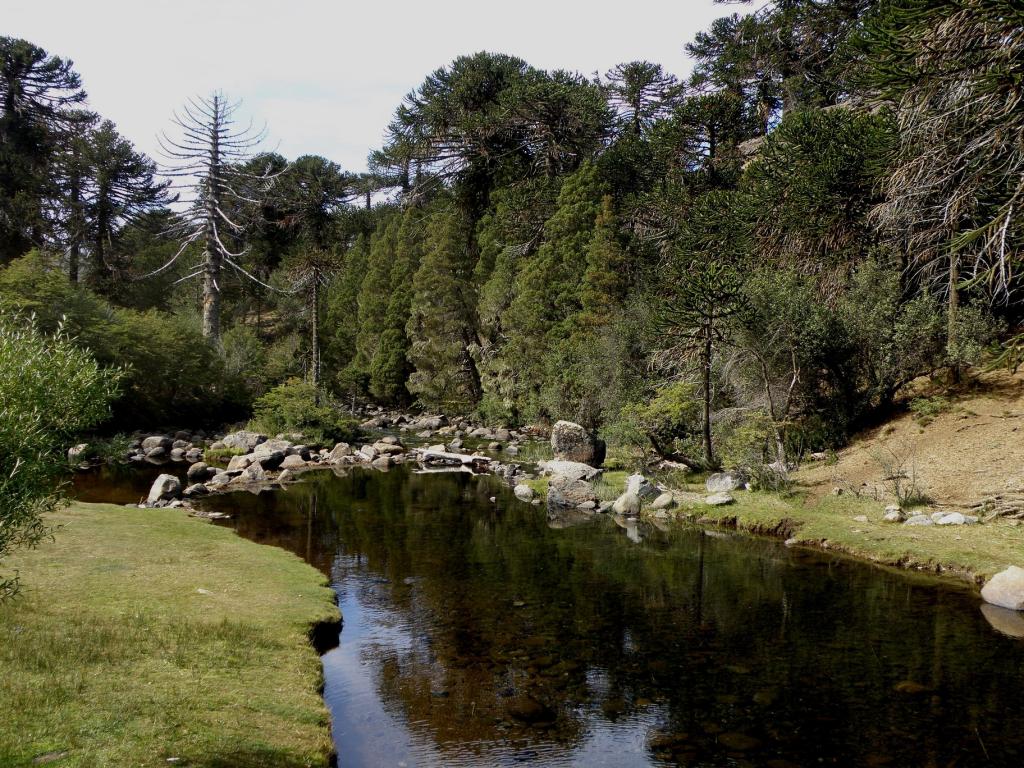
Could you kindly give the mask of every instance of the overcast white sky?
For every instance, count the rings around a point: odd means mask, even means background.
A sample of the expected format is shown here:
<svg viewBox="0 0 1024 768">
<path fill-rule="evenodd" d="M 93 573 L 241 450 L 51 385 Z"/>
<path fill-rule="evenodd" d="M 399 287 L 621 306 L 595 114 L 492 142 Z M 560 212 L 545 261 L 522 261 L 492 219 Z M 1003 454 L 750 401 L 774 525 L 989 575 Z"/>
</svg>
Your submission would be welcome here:
<svg viewBox="0 0 1024 768">
<path fill-rule="evenodd" d="M 483 50 L 513 54 L 540 68 L 574 70 L 588 75 L 634 59 L 652 60 L 681 77 L 691 70 L 682 46 L 716 17 L 745 8 L 715 5 L 712 0 L 629 0 L 612 3 L 602 0 L 519 0 L 499 3 L 463 0 L 79 0 L 0 0 L 0 34 L 25 38 L 53 53 L 73 59 L 89 94 L 91 108 L 115 122 L 123 134 L 156 158 L 155 135 L 168 127 L 169 114 L 188 97 L 221 88 L 269 127 L 270 146 L 291 159 L 302 154 L 321 154 L 354 171 L 364 170 L 367 151 L 380 145 L 385 127 L 401 98 L 431 72 L 459 55 Z"/>
</svg>

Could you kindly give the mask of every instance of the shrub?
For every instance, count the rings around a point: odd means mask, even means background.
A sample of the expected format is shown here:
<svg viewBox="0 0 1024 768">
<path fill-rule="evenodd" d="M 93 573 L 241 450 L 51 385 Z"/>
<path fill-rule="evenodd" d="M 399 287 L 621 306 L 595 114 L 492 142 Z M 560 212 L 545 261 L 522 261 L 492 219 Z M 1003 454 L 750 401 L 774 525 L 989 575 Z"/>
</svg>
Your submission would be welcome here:
<svg viewBox="0 0 1024 768">
<path fill-rule="evenodd" d="M 100 367 L 88 352 L 76 346 L 60 329 L 53 335 L 42 334 L 33 323 L 0 314 L 0 487 L 0 559 L 14 547 L 35 545 L 48 534 L 41 515 L 54 509 L 61 501 L 59 482 L 66 465 L 63 449 L 78 432 L 92 427 L 108 416 L 108 404 L 116 394 L 118 372 Z M 0 600 L 17 590 L 17 577 L 0 577 Z"/>
<path fill-rule="evenodd" d="M 272 435 L 283 433 L 299 433 L 307 440 L 314 443 L 326 443 L 344 440 L 354 440 L 358 433 L 356 421 L 342 413 L 337 405 L 330 400 L 327 394 L 317 389 L 307 382 L 297 379 L 291 379 L 272 389 L 255 401 L 253 408 L 253 416 L 248 428 Z"/>
</svg>

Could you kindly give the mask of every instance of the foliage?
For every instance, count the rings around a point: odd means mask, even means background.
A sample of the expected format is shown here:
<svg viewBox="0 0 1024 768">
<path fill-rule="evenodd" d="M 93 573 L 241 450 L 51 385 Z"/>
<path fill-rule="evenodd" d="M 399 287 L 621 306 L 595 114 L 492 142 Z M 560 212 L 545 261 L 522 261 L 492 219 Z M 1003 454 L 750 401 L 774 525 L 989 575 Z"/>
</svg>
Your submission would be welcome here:
<svg viewBox="0 0 1024 768">
<path fill-rule="evenodd" d="M 75 435 L 102 422 L 109 415 L 109 404 L 116 393 L 118 372 L 102 368 L 89 353 L 77 347 L 60 327 L 51 335 L 43 334 L 33 321 L 2 314 L 0 318 L 0 445 L 3 449 L 0 453 L 0 559 L 5 558 L 14 548 L 36 546 L 48 533 L 42 516 L 55 509 L 62 501 L 59 486 L 61 473 L 67 466 L 62 452 Z M 13 594 L 19 585 L 16 577 L 0 577 L 0 601 Z"/>
<path fill-rule="evenodd" d="M 621 421 L 615 428 L 620 440 L 640 446 L 652 448 L 659 457 L 680 461 L 695 470 L 701 466 L 698 460 L 690 458 L 699 447 L 701 423 L 700 395 L 697 388 L 690 382 L 678 381 L 662 386 L 648 402 L 627 405 L 621 412 Z"/>
<path fill-rule="evenodd" d="M 298 433 L 309 443 L 326 444 L 344 440 L 354 440 L 357 433 L 356 421 L 343 414 L 327 396 L 307 382 L 296 379 L 290 379 L 256 399 L 253 405 L 253 416 L 248 428 L 271 435 L 286 433 Z"/>
</svg>

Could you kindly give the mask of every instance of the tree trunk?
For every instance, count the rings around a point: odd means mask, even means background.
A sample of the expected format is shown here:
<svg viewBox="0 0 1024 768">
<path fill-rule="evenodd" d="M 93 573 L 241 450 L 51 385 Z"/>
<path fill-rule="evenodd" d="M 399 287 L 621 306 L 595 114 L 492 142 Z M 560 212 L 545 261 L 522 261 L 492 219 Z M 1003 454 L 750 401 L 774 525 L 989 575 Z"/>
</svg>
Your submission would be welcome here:
<svg viewBox="0 0 1024 768">
<path fill-rule="evenodd" d="M 956 337 L 956 327 L 960 302 L 959 289 L 959 265 L 958 258 L 954 253 L 950 258 L 948 295 L 947 329 L 947 351 L 952 350 Z M 960 381 L 961 373 L 959 365 L 954 363 L 950 368 L 952 378 L 955 383 Z"/>
<path fill-rule="evenodd" d="M 713 451 L 711 428 L 711 373 L 712 339 L 710 327 L 705 329 L 704 347 L 702 352 L 703 396 L 703 440 L 706 465 L 710 468 L 715 466 Z"/>
<path fill-rule="evenodd" d="M 312 362 L 311 369 L 313 386 L 318 388 L 320 383 L 321 369 L 318 315 L 319 311 L 319 270 L 314 270 L 310 309 L 311 317 L 311 344 Z"/>
<path fill-rule="evenodd" d="M 203 283 L 203 336 L 214 342 L 219 342 L 221 333 L 220 322 L 221 295 L 219 286 L 221 267 L 221 253 L 215 229 L 217 213 L 220 203 L 221 186 L 220 181 L 220 149 L 219 144 L 221 128 L 220 122 L 219 97 L 214 95 L 213 121 L 211 129 L 210 162 L 206 206 L 206 218 L 205 269 Z"/>
</svg>

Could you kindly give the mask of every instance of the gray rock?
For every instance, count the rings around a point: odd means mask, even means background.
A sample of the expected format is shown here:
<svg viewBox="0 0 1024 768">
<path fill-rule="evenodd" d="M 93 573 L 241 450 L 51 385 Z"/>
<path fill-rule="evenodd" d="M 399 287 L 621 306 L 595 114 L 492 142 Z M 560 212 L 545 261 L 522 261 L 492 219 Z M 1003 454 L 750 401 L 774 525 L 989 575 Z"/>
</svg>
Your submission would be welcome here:
<svg viewBox="0 0 1024 768">
<path fill-rule="evenodd" d="M 145 458 L 156 461 L 166 460 L 167 456 L 167 449 L 161 446 L 156 446 L 145 452 Z"/>
<path fill-rule="evenodd" d="M 294 455 L 285 456 L 280 466 L 286 470 L 296 469 L 304 467 L 306 464 L 300 455 Z"/>
<path fill-rule="evenodd" d="M 720 506 L 734 503 L 735 499 L 729 492 L 718 492 L 705 497 L 705 504 L 712 506 Z"/>
<path fill-rule="evenodd" d="M 400 445 L 400 442 L 397 437 L 390 435 L 381 438 L 378 442 L 385 444 L 394 445 Z"/>
<path fill-rule="evenodd" d="M 241 472 L 241 474 L 234 478 L 232 482 L 238 483 L 249 484 L 262 483 L 267 481 L 267 476 L 265 471 L 261 465 L 257 463 L 253 463 Z"/>
<path fill-rule="evenodd" d="M 283 455 L 288 455 L 291 451 L 294 445 L 291 441 L 283 439 L 268 440 L 255 446 L 251 453 L 257 456 L 279 452 Z"/>
<path fill-rule="evenodd" d="M 359 448 L 357 459 L 358 458 L 365 461 L 372 461 L 377 457 L 378 453 L 375 447 L 370 445 L 364 445 Z"/>
<path fill-rule="evenodd" d="M 210 445 L 210 449 L 218 451 L 223 450 L 227 448 L 226 444 L 222 441 L 219 440 L 214 442 Z"/>
<path fill-rule="evenodd" d="M 978 517 L 967 515 L 957 512 L 945 514 L 935 521 L 937 525 L 943 526 L 952 525 L 970 525 L 978 522 Z"/>
<path fill-rule="evenodd" d="M 895 510 L 887 510 L 884 514 L 882 520 L 888 523 L 899 523 L 904 521 L 905 517 L 903 513 L 898 508 Z"/>
<path fill-rule="evenodd" d="M 183 441 L 187 443 L 191 441 L 191 433 L 184 430 L 180 430 L 174 433 L 174 441 Z"/>
<path fill-rule="evenodd" d="M 639 514 L 642 502 L 640 497 L 635 493 L 627 491 L 618 497 L 614 503 L 612 508 L 613 514 L 632 516 Z"/>
<path fill-rule="evenodd" d="M 405 451 L 404 447 L 392 438 L 393 442 L 389 442 L 385 439 L 377 442 L 372 446 L 378 455 L 388 455 L 393 456 L 401 454 Z"/>
<path fill-rule="evenodd" d="M 517 484 L 513 490 L 515 497 L 524 502 L 529 502 L 533 500 L 535 495 L 534 489 L 525 484 Z"/>
<path fill-rule="evenodd" d="M 328 459 L 332 462 L 336 462 L 343 457 L 352 455 L 353 452 L 351 447 L 348 443 L 340 442 L 336 444 L 328 455 Z"/>
<path fill-rule="evenodd" d="M 221 441 L 225 447 L 251 452 L 259 445 L 267 440 L 267 436 L 262 434 L 246 430 L 241 430 L 224 436 Z"/>
<path fill-rule="evenodd" d="M 249 467 L 254 461 L 254 456 L 251 454 L 232 456 L 227 466 L 227 471 L 243 470 Z"/>
<path fill-rule="evenodd" d="M 563 460 L 554 460 L 540 463 L 543 472 L 553 477 L 560 477 L 573 480 L 593 480 L 601 475 L 603 471 L 588 464 Z"/>
<path fill-rule="evenodd" d="M 493 431 L 493 438 L 497 441 L 502 443 L 506 443 L 511 440 L 511 432 L 507 429 L 501 428 Z"/>
<path fill-rule="evenodd" d="M 902 525 L 909 526 L 930 526 L 935 524 L 929 516 L 922 514 L 910 516 Z"/>
<path fill-rule="evenodd" d="M 85 456 L 89 448 L 88 443 L 80 443 L 68 449 L 67 456 L 68 461 L 74 463 L 82 460 Z"/>
<path fill-rule="evenodd" d="M 637 496 L 642 500 L 654 498 L 659 495 L 659 489 L 647 478 L 641 474 L 633 474 L 627 478 L 626 487 L 626 492 L 631 493 Z"/>
<path fill-rule="evenodd" d="M 584 463 L 597 467 L 603 463 L 605 456 L 605 444 L 581 425 L 566 421 L 559 421 L 552 427 L 551 438 L 551 446 L 556 460 L 561 460 Z"/>
<path fill-rule="evenodd" d="M 661 511 L 673 508 L 676 504 L 674 497 L 671 492 L 666 492 L 659 495 L 652 503 L 652 509 Z"/>
<path fill-rule="evenodd" d="M 447 425 L 448 421 L 444 415 L 438 416 L 426 416 L 422 417 L 411 424 L 410 428 L 414 430 L 437 430 Z"/>
<path fill-rule="evenodd" d="M 488 444 L 488 449 L 492 451 L 500 451 L 502 448 L 502 444 L 499 442 L 493 441 Z"/>
<path fill-rule="evenodd" d="M 180 449 L 183 451 L 187 449 L 189 445 L 187 439 L 175 439 L 172 444 L 172 449 Z"/>
<path fill-rule="evenodd" d="M 741 488 L 745 483 L 745 478 L 739 473 L 730 471 L 712 474 L 706 479 L 705 486 L 708 493 L 712 494 L 727 493 Z"/>
<path fill-rule="evenodd" d="M 179 462 L 185 462 L 185 450 L 182 448 L 175 448 L 171 450 L 170 457 L 172 461 Z"/>
<path fill-rule="evenodd" d="M 445 453 L 449 451 L 444 444 L 436 444 L 434 445 L 428 446 L 427 450 L 431 452 Z"/>
<path fill-rule="evenodd" d="M 1024 611 L 1024 568 L 1011 566 L 994 576 L 983 587 L 981 593 L 982 597 L 987 603 L 1015 611 Z"/>
<path fill-rule="evenodd" d="M 185 460 L 191 463 L 196 463 L 202 461 L 203 453 L 201 449 L 197 448 L 191 448 L 185 452 Z"/>
<path fill-rule="evenodd" d="M 189 497 L 208 494 L 209 490 L 205 484 L 201 483 L 195 483 L 185 488 L 181 495 Z"/>
<path fill-rule="evenodd" d="M 277 477 L 277 482 L 284 484 L 285 483 L 293 481 L 296 479 L 294 474 L 288 469 L 283 469 Z"/>
<path fill-rule="evenodd" d="M 280 450 L 256 453 L 252 454 L 255 463 L 266 470 L 274 470 L 281 466 L 286 457 L 285 451 Z"/>
<path fill-rule="evenodd" d="M 203 462 L 195 462 L 187 469 L 187 475 L 188 479 L 195 482 L 206 479 L 209 475 L 209 466 Z"/>
<path fill-rule="evenodd" d="M 168 474 L 160 474 L 152 485 L 147 499 L 147 503 L 151 504 L 161 501 L 172 499 L 178 496 L 182 490 L 182 486 L 180 480 L 176 476 Z"/>
<path fill-rule="evenodd" d="M 171 438 L 165 435 L 154 435 L 145 438 L 142 442 L 141 446 L 143 453 L 147 454 L 155 448 L 162 448 L 167 452 L 173 447 L 173 442 Z"/>
<path fill-rule="evenodd" d="M 614 505 L 614 501 L 604 501 L 599 504 L 598 511 L 603 514 L 610 513 Z"/>
<path fill-rule="evenodd" d="M 390 455 L 382 455 L 372 460 L 371 466 L 377 469 L 389 469 L 394 463 L 394 458 Z"/>
<path fill-rule="evenodd" d="M 504 451 L 510 456 L 518 456 L 520 452 L 519 446 L 515 445 L 509 445 Z"/>
<path fill-rule="evenodd" d="M 556 476 L 550 479 L 548 490 L 547 501 L 549 506 L 560 507 L 578 507 L 590 501 L 599 502 L 593 485 L 584 479 L 575 479 L 563 476 Z"/>
<path fill-rule="evenodd" d="M 226 486 L 232 479 L 232 476 L 225 472 L 218 472 L 208 481 L 207 486 L 220 487 Z"/>
</svg>

